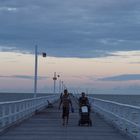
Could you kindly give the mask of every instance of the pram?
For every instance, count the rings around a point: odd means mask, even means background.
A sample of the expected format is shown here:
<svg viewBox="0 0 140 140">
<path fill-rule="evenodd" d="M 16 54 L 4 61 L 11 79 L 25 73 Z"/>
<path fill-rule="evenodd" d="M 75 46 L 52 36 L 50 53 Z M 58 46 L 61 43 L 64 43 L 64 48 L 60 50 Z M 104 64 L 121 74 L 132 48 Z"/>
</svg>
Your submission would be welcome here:
<svg viewBox="0 0 140 140">
<path fill-rule="evenodd" d="M 80 119 L 78 124 L 79 126 L 87 124 L 88 126 L 92 126 L 92 122 L 90 118 L 90 110 L 89 106 L 85 105 L 83 107 L 82 105 L 79 111 L 80 115 Z"/>
</svg>

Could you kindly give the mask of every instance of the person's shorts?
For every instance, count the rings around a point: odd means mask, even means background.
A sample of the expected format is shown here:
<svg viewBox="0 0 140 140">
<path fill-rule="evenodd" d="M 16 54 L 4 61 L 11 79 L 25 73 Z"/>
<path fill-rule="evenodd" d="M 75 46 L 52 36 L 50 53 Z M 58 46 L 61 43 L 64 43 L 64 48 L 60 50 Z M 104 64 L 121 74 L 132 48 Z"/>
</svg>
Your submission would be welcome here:
<svg viewBox="0 0 140 140">
<path fill-rule="evenodd" d="M 63 118 L 65 118 L 63 117 L 69 116 L 69 108 L 67 107 L 63 107 L 62 119 Z"/>
</svg>

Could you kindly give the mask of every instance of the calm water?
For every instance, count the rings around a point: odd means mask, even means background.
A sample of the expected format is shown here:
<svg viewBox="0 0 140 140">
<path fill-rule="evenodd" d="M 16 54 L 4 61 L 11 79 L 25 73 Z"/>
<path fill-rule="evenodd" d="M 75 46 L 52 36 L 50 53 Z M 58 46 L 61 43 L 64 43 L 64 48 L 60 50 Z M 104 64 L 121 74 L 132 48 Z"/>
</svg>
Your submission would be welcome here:
<svg viewBox="0 0 140 140">
<path fill-rule="evenodd" d="M 138 106 L 140 106 L 140 95 L 92 95 L 93 97 L 102 99 L 107 100 L 113 101 L 121 103 L 133 105 Z"/>
<path fill-rule="evenodd" d="M 13 101 L 25 99 L 32 98 L 34 97 L 33 93 L 0 93 L 0 102 L 9 101 Z M 44 93 L 40 93 L 36 95 L 38 96 L 38 97 L 50 95 L 51 94 L 44 94 L 46 93 L 42 94 Z"/>
<path fill-rule="evenodd" d="M 93 97 L 102 99 L 107 100 L 119 102 L 121 103 L 133 105 L 140 106 L 140 95 L 106 95 L 102 94 L 102 95 L 97 94 L 99 95 L 95 94 L 97 95 L 93 94 L 95 95 L 90 95 L 88 96 L 93 96 Z M 0 93 L 0 102 L 9 101 L 21 100 L 22 99 L 33 98 L 33 93 Z M 41 96 L 46 96 L 51 94 L 44 94 L 40 93 L 38 94 L 39 98 Z"/>
</svg>

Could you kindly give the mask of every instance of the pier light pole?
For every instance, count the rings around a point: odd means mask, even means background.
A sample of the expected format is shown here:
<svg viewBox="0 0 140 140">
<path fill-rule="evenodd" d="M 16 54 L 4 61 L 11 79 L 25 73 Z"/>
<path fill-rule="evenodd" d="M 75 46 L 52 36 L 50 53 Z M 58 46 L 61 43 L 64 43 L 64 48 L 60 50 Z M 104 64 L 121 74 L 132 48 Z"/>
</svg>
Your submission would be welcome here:
<svg viewBox="0 0 140 140">
<path fill-rule="evenodd" d="M 37 87 L 37 74 L 38 60 L 38 46 L 36 44 L 35 49 L 35 70 L 34 83 L 34 99 L 36 97 Z"/>
<path fill-rule="evenodd" d="M 37 94 L 37 83 L 38 69 L 38 47 L 39 46 L 35 45 L 35 69 L 34 82 L 34 98 L 36 98 Z M 43 57 L 46 57 L 46 53 L 44 51 L 42 54 Z"/>
<path fill-rule="evenodd" d="M 54 78 L 53 76 L 54 84 L 54 95 L 56 92 L 56 82 L 57 78 L 61 77 L 59 76 L 61 75 L 56 75 L 56 72 L 54 72 Z M 60 81 L 59 80 L 59 82 L 60 82 Z M 60 87 L 59 88 L 60 90 Z"/>
<path fill-rule="evenodd" d="M 55 93 L 56 83 L 57 77 L 56 76 L 56 72 L 54 72 L 54 78 L 53 76 L 54 84 L 54 95 Z"/>
<path fill-rule="evenodd" d="M 57 75 L 58 79 L 59 79 L 58 88 L 58 93 L 62 92 L 60 90 L 61 86 L 60 83 L 61 79 L 60 81 L 60 75 Z"/>
<path fill-rule="evenodd" d="M 59 81 L 59 92 L 61 95 L 62 90 L 61 92 L 61 83 L 62 83 L 60 79 Z"/>
<path fill-rule="evenodd" d="M 63 92 L 65 87 L 64 86 L 64 81 L 62 81 L 62 86 L 61 84 L 62 88 L 62 92 Z"/>
</svg>

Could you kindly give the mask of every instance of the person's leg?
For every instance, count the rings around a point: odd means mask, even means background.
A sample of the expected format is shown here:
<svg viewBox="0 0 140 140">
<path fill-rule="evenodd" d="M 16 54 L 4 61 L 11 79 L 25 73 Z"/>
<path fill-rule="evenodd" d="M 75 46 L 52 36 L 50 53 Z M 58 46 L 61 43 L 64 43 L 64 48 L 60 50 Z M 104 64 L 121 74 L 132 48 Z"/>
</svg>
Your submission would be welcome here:
<svg viewBox="0 0 140 140">
<path fill-rule="evenodd" d="M 63 111 L 62 115 L 63 123 L 62 123 L 64 127 L 65 123 L 65 108 L 63 106 Z"/>
<path fill-rule="evenodd" d="M 68 112 L 66 107 L 63 107 L 63 125 L 66 125 L 67 123 L 67 112 Z"/>
<path fill-rule="evenodd" d="M 68 124 L 69 118 L 69 108 L 67 108 L 66 113 L 66 124 Z"/>
<path fill-rule="evenodd" d="M 65 124 L 65 115 L 63 118 L 63 127 Z"/>
<path fill-rule="evenodd" d="M 69 118 L 69 114 L 67 114 L 66 119 L 66 124 L 68 124 Z"/>
</svg>

